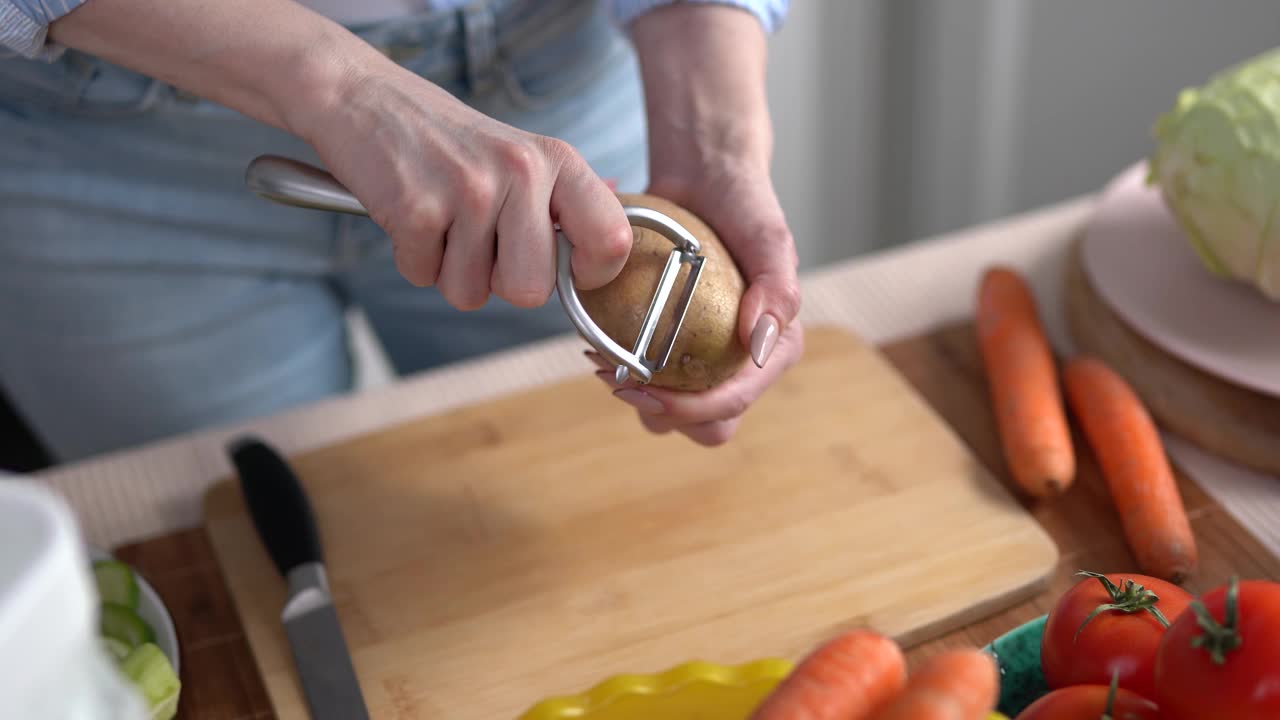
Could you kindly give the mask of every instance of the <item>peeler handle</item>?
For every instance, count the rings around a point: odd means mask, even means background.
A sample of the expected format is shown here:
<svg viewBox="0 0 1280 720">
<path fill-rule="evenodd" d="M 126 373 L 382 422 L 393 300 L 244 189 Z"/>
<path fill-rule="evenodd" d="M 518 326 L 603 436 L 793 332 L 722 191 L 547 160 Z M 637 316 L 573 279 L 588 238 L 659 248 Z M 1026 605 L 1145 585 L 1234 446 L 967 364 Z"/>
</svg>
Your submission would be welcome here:
<svg viewBox="0 0 1280 720">
<path fill-rule="evenodd" d="M 649 362 L 644 356 L 660 315 L 678 263 L 673 260 L 663 278 L 663 288 L 657 293 L 641 328 L 641 335 L 634 350 L 628 351 L 602 331 L 585 310 L 574 288 L 571 259 L 572 245 L 557 224 L 557 291 L 567 315 L 580 334 L 598 351 L 618 366 L 619 381 L 629 376 L 642 383 L 649 383 L 655 370 L 661 370 L 678 331 L 704 259 L 698 255 L 701 249 L 699 241 L 681 225 L 663 213 L 644 207 L 624 205 L 624 212 L 633 226 L 643 227 L 665 235 L 676 247 L 672 254 L 694 265 L 697 271 L 688 286 L 671 333 L 658 363 Z M 368 216 L 368 211 L 356 197 L 331 174 L 321 168 L 293 159 L 275 155 L 260 155 L 246 167 L 245 184 L 258 195 L 281 204 L 305 208 Z"/>
<path fill-rule="evenodd" d="M 248 187 L 261 196 L 279 203 L 299 207 L 368 216 L 368 212 L 357 198 L 331 174 L 319 168 L 294 159 L 272 155 L 262 155 L 251 161 L 246 170 L 245 180 Z"/>
</svg>

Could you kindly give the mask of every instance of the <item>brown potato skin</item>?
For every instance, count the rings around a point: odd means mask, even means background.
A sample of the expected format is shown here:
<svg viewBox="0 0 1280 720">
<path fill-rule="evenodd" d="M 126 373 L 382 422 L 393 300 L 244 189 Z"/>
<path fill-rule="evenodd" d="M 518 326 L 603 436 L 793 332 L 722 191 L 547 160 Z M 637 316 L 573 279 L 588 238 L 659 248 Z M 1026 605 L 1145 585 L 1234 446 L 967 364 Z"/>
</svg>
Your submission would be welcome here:
<svg viewBox="0 0 1280 720">
<path fill-rule="evenodd" d="M 718 237 L 707 224 L 687 209 L 662 198 L 646 194 L 618 194 L 623 205 L 641 206 L 667 214 L 700 241 L 706 263 L 680 333 L 665 368 L 653 377 L 651 386 L 684 391 L 706 391 L 735 375 L 750 359 L 737 334 L 739 306 L 747 285 L 731 256 Z M 616 342 L 628 350 L 632 348 L 668 257 L 674 246 L 665 236 L 645 228 L 633 227 L 634 243 L 629 260 L 619 276 L 602 288 L 578 292 L 582 304 L 597 325 Z M 689 267 L 682 265 L 651 343 L 649 357 L 653 357 L 671 328 L 673 311 L 687 280 Z M 606 312 L 605 305 L 613 305 L 614 313 Z"/>
</svg>

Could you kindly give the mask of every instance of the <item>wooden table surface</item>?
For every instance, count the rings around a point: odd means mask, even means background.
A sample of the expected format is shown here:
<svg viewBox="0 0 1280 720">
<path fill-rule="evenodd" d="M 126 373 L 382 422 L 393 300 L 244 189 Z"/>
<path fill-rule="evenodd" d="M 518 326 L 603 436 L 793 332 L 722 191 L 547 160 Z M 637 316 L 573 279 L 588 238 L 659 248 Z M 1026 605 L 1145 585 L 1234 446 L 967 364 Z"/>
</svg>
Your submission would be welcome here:
<svg viewBox="0 0 1280 720">
<path fill-rule="evenodd" d="M 173 615 L 181 645 L 183 690 L 178 717 L 187 720 L 254 720 L 274 717 L 247 643 L 203 529 L 193 529 L 116 549 L 118 556 L 138 568 L 161 595 Z M 912 665 L 942 648 L 984 645 L 998 635 L 1049 610 L 1055 598 L 1076 581 L 1072 574 L 1081 569 L 1108 572 L 1137 570 L 1120 532 L 1119 523 L 1091 454 L 1076 433 L 1080 462 L 1077 483 L 1067 495 L 1049 503 L 1024 502 L 1057 543 L 1062 557 L 1049 590 L 1032 600 L 937 639 L 907 649 Z M 987 401 L 985 381 L 971 325 L 966 323 L 882 347 L 890 360 L 999 478 L 1010 484 Z M 1280 580 L 1280 559 L 1272 555 L 1193 482 L 1179 472 L 1180 485 L 1200 547 L 1201 567 L 1184 585 L 1195 593 L 1224 582 L 1232 575 Z"/>
</svg>

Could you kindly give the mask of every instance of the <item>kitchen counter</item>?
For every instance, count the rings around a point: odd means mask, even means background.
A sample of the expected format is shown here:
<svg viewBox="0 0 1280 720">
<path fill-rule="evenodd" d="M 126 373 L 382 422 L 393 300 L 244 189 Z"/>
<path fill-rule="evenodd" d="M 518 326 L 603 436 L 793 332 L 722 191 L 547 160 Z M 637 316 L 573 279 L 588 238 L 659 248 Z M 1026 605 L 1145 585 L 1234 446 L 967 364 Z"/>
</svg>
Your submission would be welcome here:
<svg viewBox="0 0 1280 720">
<path fill-rule="evenodd" d="M 202 497 L 209 486 L 232 472 L 223 447 L 228 438 L 243 432 L 257 433 L 287 454 L 299 452 L 430 414 L 589 371 L 591 367 L 581 353 L 585 343 L 570 335 L 417 375 L 266 418 L 200 431 L 36 473 L 61 493 L 77 512 L 88 541 L 107 548 L 199 525 Z M 1058 349 L 1071 349 L 1060 299 L 1066 250 L 1089 218 L 1093 198 L 1081 197 L 1021 215 L 809 271 L 801 275 L 804 294 L 803 320 L 807 325 L 832 324 L 847 327 L 876 345 L 918 334 L 969 317 L 979 276 L 986 266 L 1001 262 L 1024 272 L 1036 292 L 1049 336 Z M 1272 553 L 1280 556 L 1280 478 L 1266 478 L 1219 461 L 1174 438 L 1166 437 L 1172 458 Z"/>
</svg>

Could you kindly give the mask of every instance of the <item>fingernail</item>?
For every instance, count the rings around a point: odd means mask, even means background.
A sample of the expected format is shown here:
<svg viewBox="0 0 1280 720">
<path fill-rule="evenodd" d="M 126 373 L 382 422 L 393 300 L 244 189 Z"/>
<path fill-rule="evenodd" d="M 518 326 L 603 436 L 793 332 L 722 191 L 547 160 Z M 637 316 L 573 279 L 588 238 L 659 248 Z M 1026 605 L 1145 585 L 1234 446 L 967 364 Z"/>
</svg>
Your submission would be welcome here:
<svg viewBox="0 0 1280 720">
<path fill-rule="evenodd" d="M 599 370 L 594 373 L 597 378 L 598 378 L 607 384 L 618 388 L 615 372 L 610 370 Z"/>
<path fill-rule="evenodd" d="M 602 355 L 597 352 L 588 350 L 589 351 L 584 351 L 584 355 L 595 364 L 603 369 L 612 367 L 606 359 Z"/>
<path fill-rule="evenodd" d="M 778 336 L 778 323 L 771 315 L 765 314 L 760 317 L 753 331 L 751 339 L 751 356 L 756 365 L 762 368 L 773 350 Z"/>
<path fill-rule="evenodd" d="M 654 415 L 664 412 L 664 407 L 660 401 L 640 390 L 632 388 L 625 388 L 619 390 L 614 393 L 615 396 L 631 405 L 643 413 Z"/>
</svg>

